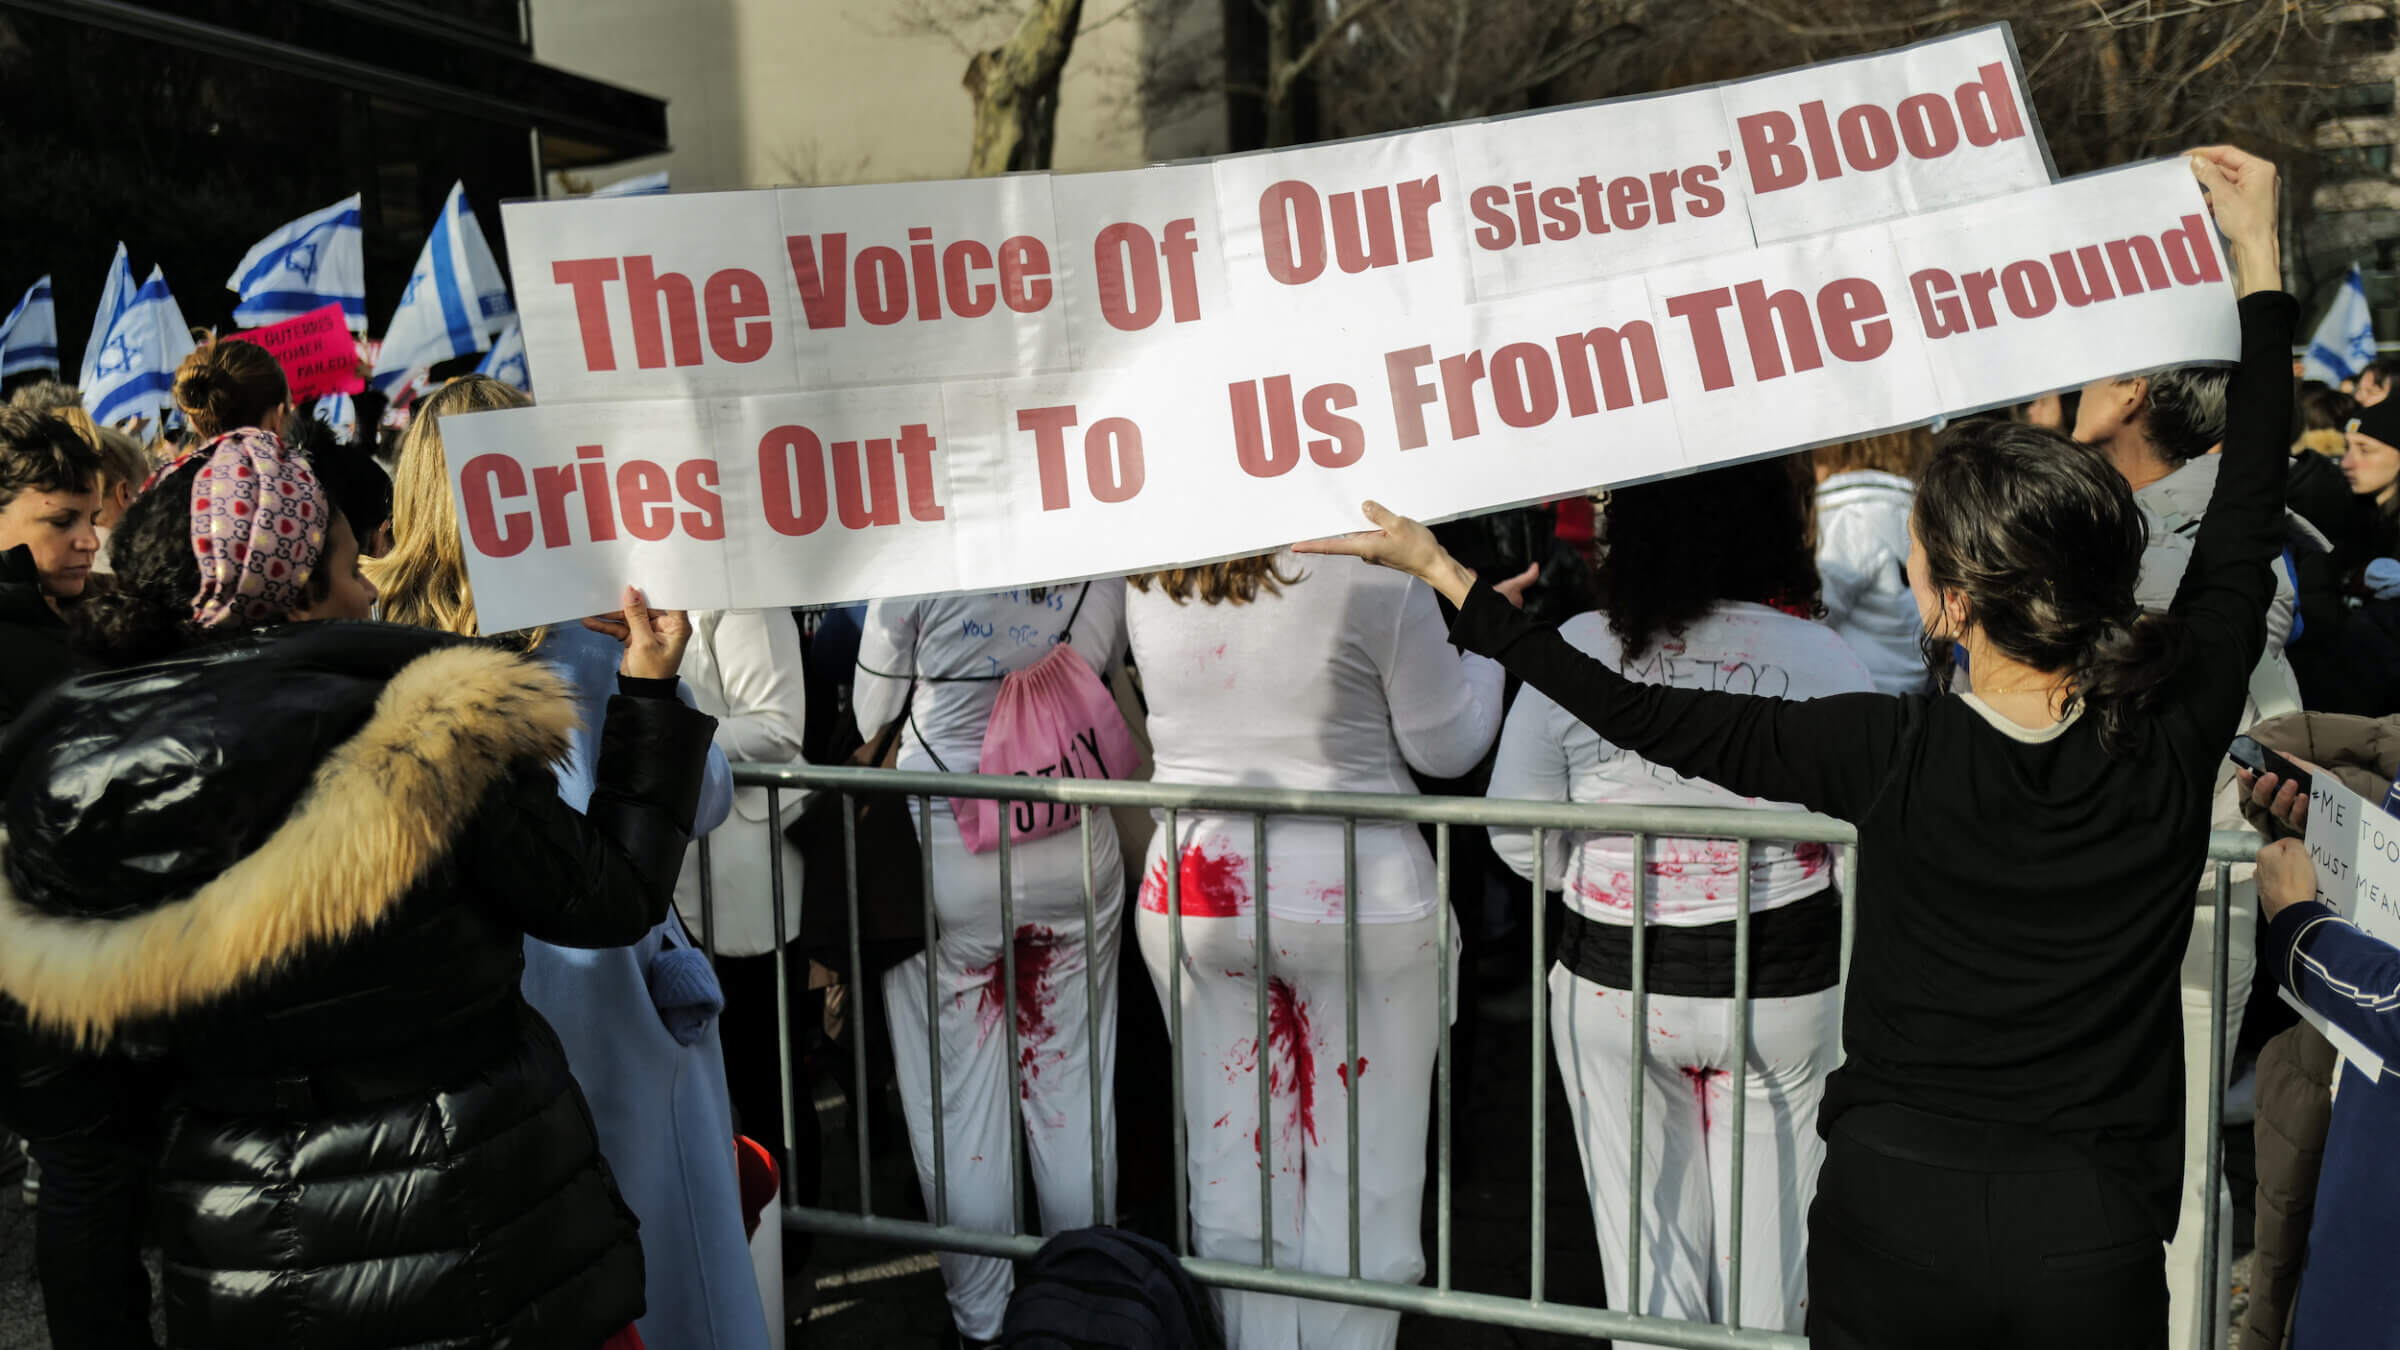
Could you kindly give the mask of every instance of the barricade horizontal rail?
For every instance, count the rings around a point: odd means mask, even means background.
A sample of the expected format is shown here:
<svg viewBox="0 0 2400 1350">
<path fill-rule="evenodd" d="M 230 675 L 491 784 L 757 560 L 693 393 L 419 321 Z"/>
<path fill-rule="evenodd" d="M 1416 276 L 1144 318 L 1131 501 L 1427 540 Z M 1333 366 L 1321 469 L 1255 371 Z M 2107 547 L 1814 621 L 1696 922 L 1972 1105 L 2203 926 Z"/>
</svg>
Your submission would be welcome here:
<svg viewBox="0 0 2400 1350">
<path fill-rule="evenodd" d="M 1377 794 L 1076 779 L 1067 780 L 830 766 L 739 764 L 734 769 L 737 785 L 891 796 L 1005 800 L 1144 810 L 1200 810 L 1215 814 L 1348 818 L 1477 827 L 1536 828 L 1721 838 L 1753 837 L 1778 841 L 1850 844 L 1856 833 L 1849 823 L 1810 813 L 1746 809 L 1566 804 L 1496 799 Z"/>
<path fill-rule="evenodd" d="M 1263 896 L 1269 817 L 1344 823 L 1344 894 L 1356 894 L 1356 822 L 1400 822 L 1434 827 L 1439 894 L 1449 890 L 1452 828 L 1505 828 L 1532 832 L 1536 891 L 1545 893 L 1543 840 L 1553 832 L 1631 835 L 1637 854 L 1649 837 L 1736 840 L 1734 1129 L 1739 1136 L 1750 1035 L 1748 867 L 1754 842 L 1849 845 L 1849 876 L 1856 876 L 1855 831 L 1846 821 L 1782 810 L 1581 804 L 919 772 L 840 766 L 734 765 L 735 784 L 769 791 L 769 820 L 781 820 L 781 794 L 861 796 L 912 802 L 921 832 L 938 800 L 976 799 L 1160 812 L 1171 839 L 1179 816 L 1250 816 L 1256 821 L 1251 893 Z M 1433 973 L 1437 991 L 1435 1245 L 1428 1286 L 1359 1277 L 1359 1191 L 1349 1187 L 1349 1275 L 1291 1270 L 1265 1240 L 1274 1212 L 1267 1073 L 1259 1055 L 1260 1257 L 1256 1264 L 1191 1255 L 1181 996 L 1185 949 L 1180 867 L 1164 868 L 1170 947 L 1167 1006 L 1175 1094 L 1174 1155 L 1176 1248 L 1193 1279 L 1222 1289 L 1288 1295 L 1496 1326 L 1719 1350 L 1805 1350 L 1803 1336 L 1730 1324 L 1689 1322 L 1545 1300 L 1547 959 L 1538 936 L 1533 944 L 1533 1042 L 1530 1296 L 1521 1298 L 1452 1288 L 1451 917 L 1443 904 Z M 998 1258 L 1027 1259 L 1042 1245 L 1024 1224 L 1025 1129 L 1010 1111 L 1011 1206 L 1016 1234 L 950 1224 L 936 976 L 929 958 L 925 983 L 932 1120 L 930 1222 L 874 1214 L 868 1141 L 867 1014 L 879 991 L 859 986 L 852 996 L 859 1212 L 853 1213 L 790 1204 L 788 1184 L 783 1219 L 790 1228 Z M 2258 836 L 2218 830 L 2207 853 L 2216 871 L 2211 1062 L 2223 1082 L 2230 865 L 2254 859 Z M 1641 1139 L 1647 993 L 1643 957 L 1649 877 L 1637 867 L 1631 915 L 1634 1056 L 1629 1135 Z M 1358 928 L 1356 905 L 1334 925 L 1344 930 L 1345 1064 L 1358 1062 Z M 1008 1100 L 1018 1098 L 1016 945 L 1001 940 L 996 971 L 1008 1030 Z M 851 970 L 859 971 L 859 863 L 854 822 L 845 809 L 843 901 L 848 905 Z M 1641 1148 L 1632 1148 L 1627 1285 L 1642 1287 Z M 1727 1284 L 1741 1289 L 1744 1181 L 1736 1150 Z M 1010 831 L 998 834 L 999 934 L 1015 933 Z M 1104 1223 L 1100 1083 L 1092 1071 L 1093 1221 Z M 1079 824 L 1084 844 L 1084 928 L 1087 945 L 1097 927 L 1089 812 Z M 705 842 L 701 867 L 702 943 L 713 950 L 715 894 Z M 773 848 L 772 905 L 777 945 L 786 943 L 782 851 Z M 794 1088 L 789 1041 L 781 1046 L 786 1157 L 791 1156 Z M 2208 1110 L 2209 1192 L 2218 1187 L 2221 1093 Z M 928 850 L 921 879 L 926 946 L 939 938 Z M 1842 887 L 1841 971 L 1846 981 L 1854 920 L 1853 885 Z M 1258 1045 L 1268 1044 L 1266 962 L 1255 962 Z M 2219 1215 L 2205 1205 L 2203 1257 L 2213 1287 Z M 1089 960 L 1084 962 L 1088 1031 L 1097 1044 L 1098 1007 Z M 778 1025 L 788 1039 L 790 988 L 777 962 Z M 1359 1110 L 1345 1109 L 1352 1178 L 1357 1174 Z M 1252 904 L 1258 952 L 1266 949 L 1268 906 Z M 810 891 L 823 904 L 832 895 L 831 878 L 809 878 Z M 1364 1093 L 1364 1072 L 1345 1086 Z"/>
</svg>

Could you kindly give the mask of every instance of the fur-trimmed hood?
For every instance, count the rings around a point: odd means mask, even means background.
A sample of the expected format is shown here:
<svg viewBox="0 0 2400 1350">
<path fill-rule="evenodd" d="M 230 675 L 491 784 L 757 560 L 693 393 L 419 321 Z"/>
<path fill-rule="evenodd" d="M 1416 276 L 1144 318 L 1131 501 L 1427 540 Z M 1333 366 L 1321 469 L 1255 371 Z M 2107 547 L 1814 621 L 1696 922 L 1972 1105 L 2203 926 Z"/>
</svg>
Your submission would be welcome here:
<svg viewBox="0 0 2400 1350">
<path fill-rule="evenodd" d="M 148 666 L 72 680 L 35 707 L 0 747 L 6 838 L 0 854 L 0 990 L 43 1026 L 102 1043 L 127 1026 L 207 1007 L 312 948 L 340 942 L 377 923 L 443 858 L 491 787 L 513 774 L 563 757 L 576 720 L 563 680 L 544 666 L 489 646 L 390 625 L 307 623 Z"/>
</svg>

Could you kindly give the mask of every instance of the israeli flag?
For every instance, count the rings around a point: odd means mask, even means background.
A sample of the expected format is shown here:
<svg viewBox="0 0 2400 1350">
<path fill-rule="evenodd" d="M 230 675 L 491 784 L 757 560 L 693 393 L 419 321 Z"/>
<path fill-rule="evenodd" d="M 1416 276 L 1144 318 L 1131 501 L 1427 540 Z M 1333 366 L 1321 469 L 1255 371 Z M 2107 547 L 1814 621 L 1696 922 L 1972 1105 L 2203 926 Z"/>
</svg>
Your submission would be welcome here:
<svg viewBox="0 0 2400 1350">
<path fill-rule="evenodd" d="M 57 370 L 59 366 L 57 337 L 51 278 L 45 275 L 32 285 L 5 320 L 0 322 L 0 378 L 35 370 Z"/>
<path fill-rule="evenodd" d="M 324 396 L 315 401 L 312 413 L 313 418 L 331 428 L 338 442 L 349 443 L 355 440 L 357 427 L 357 415 L 351 395 L 338 393 Z"/>
<path fill-rule="evenodd" d="M 2360 270 L 2354 263 L 2327 313 L 2316 330 L 2303 360 L 2303 376 L 2337 386 L 2342 380 L 2353 379 L 2377 356 L 2377 345 L 2372 329 L 2371 314 Z"/>
<path fill-rule="evenodd" d="M 667 171 L 660 171 L 632 176 L 592 190 L 588 195 L 595 198 L 663 194 L 669 192 L 669 176 Z"/>
<path fill-rule="evenodd" d="M 476 369 L 476 373 L 486 375 L 515 387 L 528 394 L 532 392 L 524 342 L 519 324 L 512 320 Z"/>
<path fill-rule="evenodd" d="M 515 311 L 493 255 L 463 192 L 463 184 L 454 183 L 411 275 L 408 286 L 386 330 L 370 384 L 387 395 L 402 385 L 413 371 L 490 348 L 494 336 L 515 319 Z"/>
<path fill-rule="evenodd" d="M 157 420 L 170 406 L 175 369 L 197 345 L 158 267 L 115 311 L 106 332 L 86 354 L 86 374 L 80 384 L 85 406 L 95 421 L 107 426 L 137 415 Z M 119 290 L 117 275 L 112 273 L 109 295 L 104 296 L 102 314 L 107 316 Z M 116 261 L 122 269 L 126 257 L 121 244 Z"/>
<path fill-rule="evenodd" d="M 243 327 L 259 327 L 304 315 L 332 302 L 340 304 L 352 332 L 364 332 L 367 326 L 360 194 L 284 225 L 252 247 L 225 283 L 241 297 L 232 313 Z"/>
<path fill-rule="evenodd" d="M 132 303 L 139 288 L 132 274 L 125 245 L 121 241 L 115 252 L 80 368 L 78 386 L 88 391 L 94 383 L 101 352 L 118 320 Z"/>
</svg>

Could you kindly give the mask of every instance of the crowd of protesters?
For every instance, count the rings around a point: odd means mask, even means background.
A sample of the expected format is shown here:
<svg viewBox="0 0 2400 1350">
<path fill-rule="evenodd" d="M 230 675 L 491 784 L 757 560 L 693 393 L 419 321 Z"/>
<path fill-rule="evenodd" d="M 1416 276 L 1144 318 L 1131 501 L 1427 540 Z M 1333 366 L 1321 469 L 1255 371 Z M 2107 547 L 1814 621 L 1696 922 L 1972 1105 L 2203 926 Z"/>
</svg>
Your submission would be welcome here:
<svg viewBox="0 0 2400 1350">
<path fill-rule="evenodd" d="M 2240 733 L 2383 803 L 2400 768 L 2400 405 L 2380 364 L 2348 391 L 2294 384 L 2269 163 L 2220 147 L 2193 158 L 2235 268 L 2241 363 L 2115 375 L 2025 408 L 1637 486 L 1443 537 L 1370 504 L 1370 530 L 1265 556 L 1057 587 L 873 604 L 854 616 L 656 612 L 631 588 L 617 613 L 525 633 L 483 633 L 466 571 L 441 425 L 526 396 L 481 375 L 446 382 L 417 404 L 386 468 L 294 409 L 276 361 L 239 340 L 203 344 L 176 374 L 181 430 L 144 445 L 45 382 L 0 408 L 0 829 L 0 1123 L 25 1139 L 44 1307 L 59 1350 L 152 1348 L 152 1247 L 169 1346 L 756 1347 L 777 1343 L 753 1250 L 760 1166 L 813 1197 L 820 1163 L 808 1064 L 876 992 L 872 1059 L 897 1091 L 927 1215 L 971 1230 L 1014 1231 L 1022 1165 L 1045 1233 L 1117 1223 L 1120 1171 L 1180 1131 L 1195 1257 L 1416 1283 L 1443 953 L 1458 971 L 1493 924 L 1455 921 L 1425 835 L 1403 824 L 1182 812 L 1147 821 L 934 798 L 902 824 L 923 866 L 881 873 L 865 815 L 838 820 L 830 874 L 799 795 L 733 788 L 728 762 L 848 761 L 935 772 L 1019 772 L 1066 717 L 1080 774 L 1192 785 L 1405 794 L 1468 783 L 1502 801 L 1814 810 L 1857 825 L 1858 864 L 1822 844 L 1497 828 L 1488 843 L 1553 938 L 1547 1009 L 1611 1307 L 1657 1317 L 1806 1332 L 1819 1347 L 2221 1344 L 2230 1197 L 2207 1192 L 2212 1033 L 2256 1050 L 2260 1249 L 2243 1343 L 2303 1350 L 2395 1343 L 2400 1295 L 2382 1271 L 2400 1204 L 2400 1096 L 2359 1053 L 2400 1057 L 2400 955 L 2318 903 L 2299 784 L 2227 761 Z M 1399 1313 L 1272 1292 L 1219 1291 L 1213 1318 L 1232 1347 L 1389 1350 Z M 1118 1116 L 1118 1033 L 1143 1004 L 1173 1019 L 1181 1118 Z M 1008 1259 L 945 1251 L 940 1263 L 961 1344 L 1002 1344 L 1022 1289 Z M 2278 836 L 2220 899 L 2202 858 L 2212 826 Z M 2252 993 L 2253 982 L 2296 994 L 2351 1052 Z M 1748 906 L 1747 1026 L 1733 996 L 1736 913 Z M 838 912 L 853 857 L 866 910 Z M 2220 939 L 2231 996 L 2210 996 Z"/>
</svg>

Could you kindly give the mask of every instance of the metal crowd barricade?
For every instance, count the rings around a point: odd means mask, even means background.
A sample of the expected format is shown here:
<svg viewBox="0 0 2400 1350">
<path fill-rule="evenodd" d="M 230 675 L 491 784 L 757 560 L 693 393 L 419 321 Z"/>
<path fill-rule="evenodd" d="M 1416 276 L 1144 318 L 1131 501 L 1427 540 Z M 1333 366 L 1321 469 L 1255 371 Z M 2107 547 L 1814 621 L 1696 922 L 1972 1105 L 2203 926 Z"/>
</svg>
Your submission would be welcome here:
<svg viewBox="0 0 2400 1350">
<path fill-rule="evenodd" d="M 1803 1336 L 1742 1326 L 1736 1297 L 1723 1324 L 1692 1323 L 1546 1300 L 1546 1061 L 1550 1057 L 1544 924 L 1533 924 L 1529 1295 L 1521 1298 L 1456 1289 L 1452 1279 L 1451 920 L 1445 903 L 1432 974 L 1437 990 L 1435 1241 L 1431 1286 L 1359 1278 L 1359 1194 L 1348 1192 L 1348 1274 L 1279 1269 L 1274 1260 L 1271 1101 L 1263 1050 L 1268 1042 L 1266 861 L 1268 817 L 1290 816 L 1343 821 L 1345 894 L 1356 895 L 1356 824 L 1363 819 L 1433 826 L 1439 894 L 1449 892 L 1453 828 L 1531 829 L 1537 894 L 1542 894 L 1545 838 L 1551 830 L 1632 835 L 1637 857 L 1648 836 L 1735 840 L 1738 859 L 1732 1131 L 1742 1138 L 1751 1029 L 1749 865 L 1753 842 L 1767 840 L 1848 846 L 1842 901 L 1841 972 L 1846 983 L 1852 946 L 1858 850 L 1851 825 L 1821 816 L 1783 811 L 1591 805 L 934 773 L 817 765 L 736 765 L 735 784 L 768 789 L 771 820 L 780 820 L 782 792 L 835 793 L 842 797 L 851 971 L 859 1210 L 855 1213 L 796 1205 L 788 1177 L 782 1218 L 789 1229 L 1006 1258 L 1030 1258 L 1043 1240 L 1025 1232 L 1023 1120 L 1011 1111 L 1013 1235 L 950 1226 L 944 1127 L 933 1129 L 931 1222 L 875 1214 L 869 1154 L 867 1040 L 875 994 L 860 976 L 860 883 L 852 795 L 913 799 L 920 829 L 936 796 L 1081 806 L 1086 943 L 1097 931 L 1089 811 L 1113 807 L 1158 811 L 1171 841 L 1181 814 L 1253 817 L 1252 889 L 1257 943 L 1261 1206 L 1260 1256 L 1256 1264 L 1192 1257 L 1181 1029 L 1182 920 L 1181 867 L 1165 868 L 1171 954 L 1166 1002 L 1172 1064 L 1176 1250 L 1195 1281 L 1228 1289 L 1291 1295 L 1488 1325 L 1718 1350 L 1805 1350 Z M 1646 869 L 1637 869 L 1631 914 L 1632 1014 L 1628 1287 L 1641 1288 L 1644 1065 L 1647 1056 Z M 2214 876 L 2211 1063 L 2217 1083 L 2225 1079 L 2230 866 L 2253 860 L 2259 841 L 2253 834 L 2219 831 L 2209 843 Z M 1009 1099 L 1019 1093 L 1011 844 L 999 833 L 1002 1025 L 1008 1029 Z M 787 967 L 776 962 L 785 1157 L 793 1150 L 794 1098 Z M 1357 1062 L 1358 919 L 1356 906 L 1345 906 L 1345 1063 Z M 1740 1290 L 1743 1272 L 1744 1149 L 1733 1149 L 1727 1287 Z M 930 959 L 925 980 L 933 1119 L 942 1117 L 938 991 Z M 1105 1222 L 1099 1073 L 1090 1074 L 1095 1223 Z M 2208 1102 L 2207 1194 L 2221 1186 L 2222 1092 Z M 2204 1205 L 2204 1288 L 2216 1288 L 2220 1208 Z M 702 944 L 714 957 L 714 891 L 702 841 Z M 1349 1176 L 1358 1177 L 1361 1075 L 1350 1076 Z M 783 860 L 776 847 L 771 868 L 775 938 L 785 944 Z M 938 939 L 929 852 L 920 877 L 926 947 Z M 1096 973 L 1086 961 L 1086 1034 L 1098 1045 Z M 813 903 L 825 903 L 833 878 L 810 878 Z"/>
</svg>

